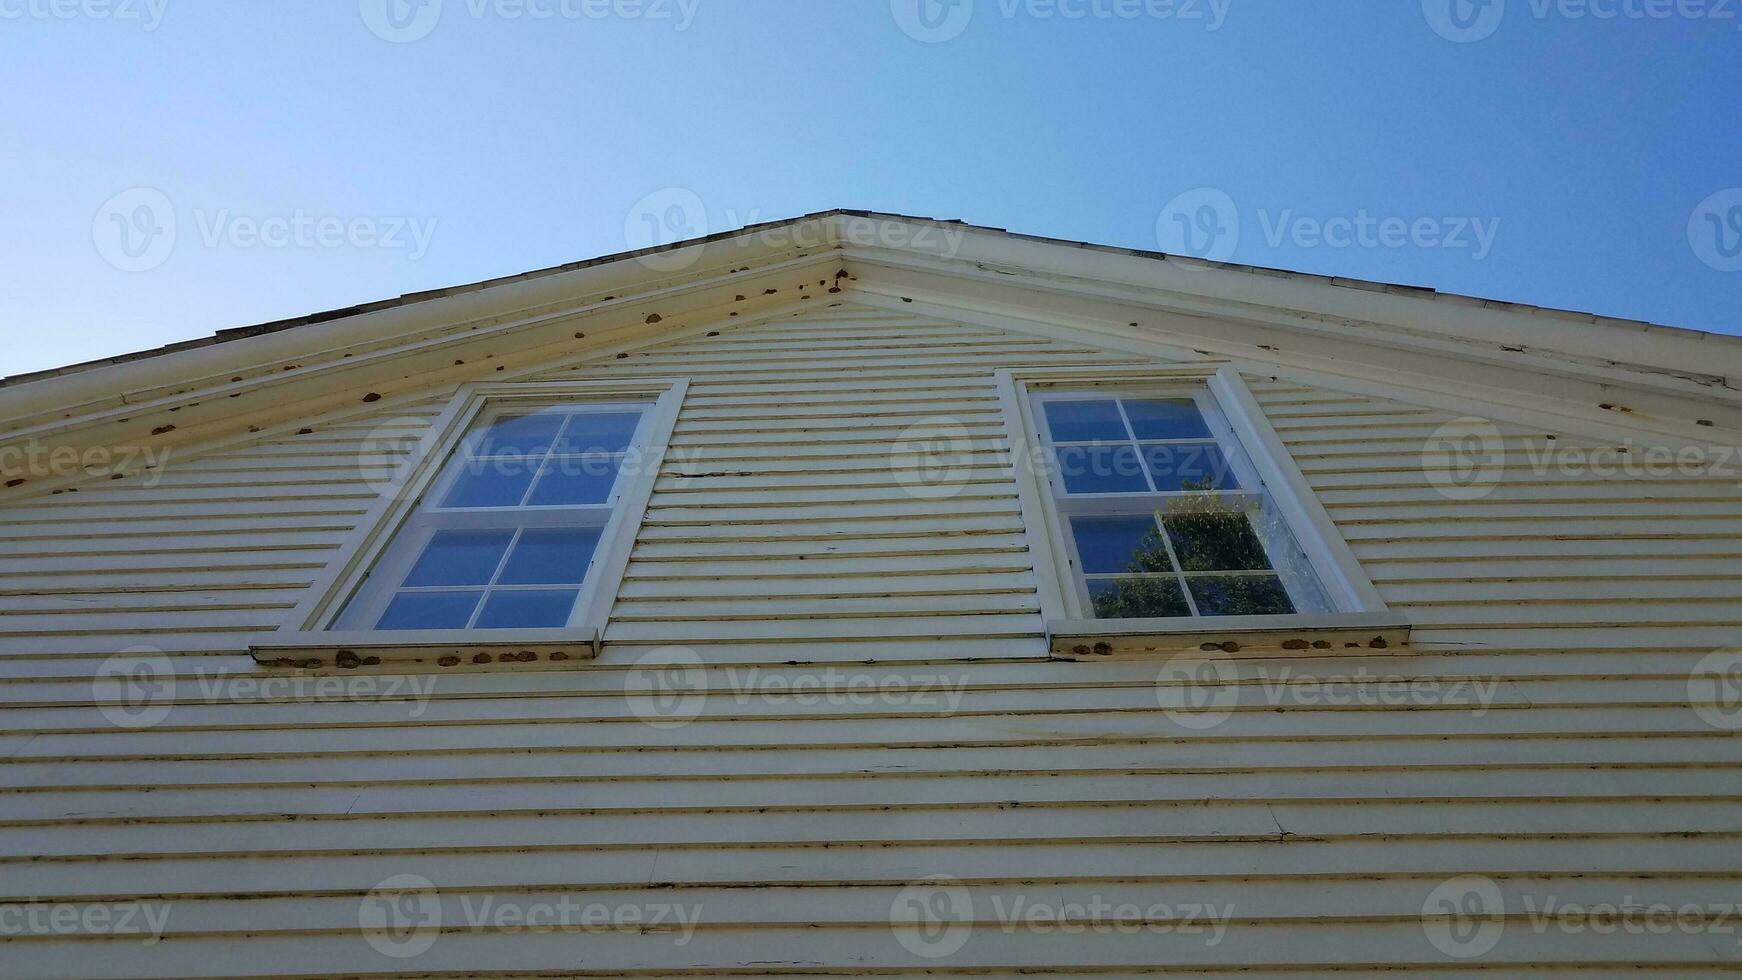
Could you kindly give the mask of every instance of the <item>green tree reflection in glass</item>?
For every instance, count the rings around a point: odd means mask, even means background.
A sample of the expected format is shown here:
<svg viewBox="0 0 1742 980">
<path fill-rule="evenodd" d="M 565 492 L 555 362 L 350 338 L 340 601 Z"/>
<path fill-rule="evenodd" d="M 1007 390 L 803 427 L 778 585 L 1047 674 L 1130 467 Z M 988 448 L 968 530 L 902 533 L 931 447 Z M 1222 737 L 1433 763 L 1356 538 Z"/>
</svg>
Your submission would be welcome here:
<svg viewBox="0 0 1742 980">
<path fill-rule="evenodd" d="M 1096 617 L 1110 619 L 1151 618 L 1178 618 L 1192 615 L 1176 573 L 1271 572 L 1273 567 L 1251 522 L 1255 512 L 1259 520 L 1280 522 L 1281 516 L 1235 506 L 1236 499 L 1211 491 L 1210 480 L 1188 485 L 1189 495 L 1173 498 L 1155 514 L 1158 526 L 1142 538 L 1134 550 L 1127 571 L 1135 577 L 1090 582 L 1090 593 Z M 1187 576 L 1200 616 L 1288 615 L 1296 609 L 1280 579 L 1274 574 Z M 1164 542 L 1161 528 L 1165 527 L 1168 539 Z"/>
</svg>

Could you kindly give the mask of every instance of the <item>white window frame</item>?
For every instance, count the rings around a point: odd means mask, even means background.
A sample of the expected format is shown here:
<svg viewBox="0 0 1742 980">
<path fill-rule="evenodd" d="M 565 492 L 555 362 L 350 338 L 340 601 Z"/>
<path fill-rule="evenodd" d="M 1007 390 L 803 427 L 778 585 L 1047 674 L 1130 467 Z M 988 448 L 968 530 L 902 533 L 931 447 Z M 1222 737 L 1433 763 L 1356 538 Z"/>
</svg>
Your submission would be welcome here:
<svg viewBox="0 0 1742 980">
<path fill-rule="evenodd" d="M 1408 621 L 1389 610 L 1259 406 L 1237 369 L 1226 361 L 1123 369 L 1001 369 L 996 376 L 1003 412 L 1010 431 L 1020 503 L 1035 564 L 1040 604 L 1056 651 L 1186 648 L 1197 638 L 1335 634 L 1335 647 L 1346 650 L 1353 635 L 1388 651 L 1408 641 Z M 1192 398 L 1213 409 L 1205 414 L 1214 434 L 1229 438 L 1244 451 L 1228 458 L 1248 487 L 1262 483 L 1312 568 L 1331 608 L 1323 612 L 1275 616 L 1193 617 L 1119 620 L 1095 618 L 1058 499 L 1061 488 L 1048 461 L 1045 421 L 1037 417 L 1034 404 L 1056 395 L 1061 398 L 1106 397 Z M 1094 508 L 1094 500 L 1106 500 L 1109 511 L 1138 495 L 1150 501 L 1155 493 L 1088 495 L 1072 506 Z"/>
<path fill-rule="evenodd" d="M 596 655 L 670 441 L 689 383 L 684 379 L 638 379 L 631 382 L 535 382 L 463 385 L 428 429 L 393 482 L 290 616 L 286 627 L 251 644 L 256 659 L 275 662 L 323 659 L 347 650 L 366 663 L 369 655 L 395 660 L 422 660 L 439 652 L 458 653 L 512 647 L 518 656 L 561 651 L 566 659 Z M 595 407 L 647 406 L 630 453 L 641 453 L 640 465 L 618 477 L 613 503 L 574 509 L 610 510 L 568 626 L 557 629 L 382 631 L 333 628 L 354 597 L 395 590 L 407 569 L 384 569 L 377 583 L 369 578 L 402 532 L 430 533 L 413 525 L 419 503 L 457 477 L 445 466 L 482 420 L 519 409 L 579 404 Z M 401 564 L 415 560 L 415 549 L 401 549 Z"/>
</svg>

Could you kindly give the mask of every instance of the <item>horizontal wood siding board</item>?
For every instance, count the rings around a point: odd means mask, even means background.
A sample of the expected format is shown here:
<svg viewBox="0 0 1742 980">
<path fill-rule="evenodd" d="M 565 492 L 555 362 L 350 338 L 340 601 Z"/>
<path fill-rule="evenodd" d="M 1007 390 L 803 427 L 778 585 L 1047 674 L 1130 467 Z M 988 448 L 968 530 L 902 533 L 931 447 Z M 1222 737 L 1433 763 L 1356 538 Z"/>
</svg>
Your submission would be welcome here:
<svg viewBox="0 0 1742 980">
<path fill-rule="evenodd" d="M 305 817 L 307 836 L 283 834 L 258 821 L 51 823 L 0 827 L 0 843 L 11 853 L 47 858 L 33 884 L 67 894 L 212 892 L 212 880 L 197 871 L 219 857 L 234 875 L 255 874 L 258 890 L 285 888 L 291 873 L 330 887 L 349 887 L 408 853 L 437 854 L 456 863 L 469 856 L 480 883 L 505 884 L 515 876 L 494 866 L 540 850 L 567 852 L 571 862 L 585 862 L 588 852 L 695 863 L 732 848 L 784 850 L 803 860 L 806 848 L 859 847 L 905 851 L 918 860 L 939 847 L 1056 847 L 1062 850 L 1129 847 L 1135 861 L 1150 853 L 1183 857 L 1186 864 L 1156 864 L 1154 873 L 1189 873 L 1207 863 L 1250 873 L 1286 874 L 1289 864 L 1243 865 L 1258 855 L 1285 862 L 1295 854 L 1367 852 L 1343 873 L 1361 874 L 1388 865 L 1421 867 L 1407 856 L 1417 844 L 1429 855 L 1471 851 L 1476 859 L 1458 870 L 1626 870 L 1631 853 L 1649 869 L 1676 871 L 1675 853 L 1731 855 L 1708 868 L 1733 870 L 1737 833 L 1731 806 L 1707 801 L 1577 801 L 1302 803 L 1223 801 L 1080 807 L 1050 805 L 890 808 L 881 812 L 800 810 L 744 814 L 653 813 L 589 815 L 569 813 L 335 817 Z M 585 881 L 574 867 L 553 866 L 546 855 L 547 873 Z M 1584 849 L 1580 865 L 1563 849 L 1557 854 L 1555 840 Z M 1543 865 L 1526 859 L 1538 844 L 1546 846 Z M 672 880 L 685 880 L 682 863 L 665 866 Z"/>
</svg>

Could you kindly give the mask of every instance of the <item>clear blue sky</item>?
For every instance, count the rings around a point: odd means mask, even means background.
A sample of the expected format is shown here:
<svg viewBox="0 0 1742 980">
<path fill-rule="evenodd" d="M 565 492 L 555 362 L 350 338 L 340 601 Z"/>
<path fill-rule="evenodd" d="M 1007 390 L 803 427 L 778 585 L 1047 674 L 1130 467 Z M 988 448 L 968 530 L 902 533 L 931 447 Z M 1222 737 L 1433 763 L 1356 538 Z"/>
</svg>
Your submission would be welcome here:
<svg viewBox="0 0 1742 980">
<path fill-rule="evenodd" d="M 215 330 L 548 266 L 647 243 L 646 204 L 698 199 L 707 212 L 672 224 L 707 231 L 838 206 L 900 211 L 1118 245 L 1176 250 L 1234 245 L 1233 259 L 1742 334 L 1742 189 L 1742 145 L 1742 0 L 1688 0 L 1666 20 L 1641 15 L 1675 0 L 1508 0 L 1482 10 L 1460 0 L 954 0 L 632 0 L 397 0 L 190 0 L 0 0 L 0 249 L 0 374 L 24 372 L 205 335 Z M 274 222 L 341 218 L 327 230 Z"/>
</svg>

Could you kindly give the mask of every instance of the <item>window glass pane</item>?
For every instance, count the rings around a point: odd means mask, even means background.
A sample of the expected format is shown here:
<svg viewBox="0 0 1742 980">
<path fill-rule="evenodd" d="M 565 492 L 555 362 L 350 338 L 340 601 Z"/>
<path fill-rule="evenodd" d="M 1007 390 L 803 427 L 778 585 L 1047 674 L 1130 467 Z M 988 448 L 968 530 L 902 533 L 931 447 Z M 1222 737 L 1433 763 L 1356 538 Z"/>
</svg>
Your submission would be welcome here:
<svg viewBox="0 0 1742 980">
<path fill-rule="evenodd" d="M 520 506 L 532 481 L 534 473 L 533 464 L 522 458 L 497 459 L 472 461 L 463 464 L 461 474 L 441 504 L 445 508 L 492 508 Z"/>
<path fill-rule="evenodd" d="M 1228 490 L 1239 489 L 1238 481 L 1221 449 L 1213 444 L 1171 444 L 1167 445 L 1147 445 L 1143 447 L 1144 461 L 1152 476 L 1159 491 L 1204 490 Z"/>
<path fill-rule="evenodd" d="M 1272 566 L 1264 549 L 1244 513 L 1203 513 L 1169 516 L 1164 515 L 1164 521 L 1183 571 L 1269 570 Z"/>
<path fill-rule="evenodd" d="M 534 506 L 551 506 L 601 504 L 609 499 L 621 462 L 621 457 L 569 457 L 553 459 L 546 464 L 546 469 L 532 495 L 529 503 Z"/>
<path fill-rule="evenodd" d="M 375 629 L 386 631 L 452 629 L 466 628 L 482 592 L 439 592 L 434 593 L 401 593 L 394 598 L 377 624 Z"/>
<path fill-rule="evenodd" d="M 477 622 L 478 629 L 532 628 L 560 628 L 566 626 L 578 599 L 578 591 L 511 591 L 492 593 Z"/>
<path fill-rule="evenodd" d="M 1286 615 L 1295 613 L 1295 608 L 1280 580 L 1274 576 L 1220 576 L 1188 579 L 1201 616 L 1260 615 Z"/>
<path fill-rule="evenodd" d="M 440 586 L 489 585 L 513 536 L 513 530 L 495 531 L 442 531 L 434 535 L 402 585 L 407 588 Z"/>
<path fill-rule="evenodd" d="M 1157 526 L 1151 517 L 1137 517 L 1073 518 L 1070 523 L 1085 574 L 1140 572 L 1173 572 Z"/>
<path fill-rule="evenodd" d="M 558 454 L 578 454 L 621 453 L 628 450 L 642 415 L 638 413 L 580 413 L 574 416 L 555 449 Z"/>
<path fill-rule="evenodd" d="M 1148 493 L 1150 488 L 1134 448 L 1122 446 L 1068 447 L 1056 450 L 1058 465 L 1067 493 L 1074 494 L 1115 493 Z"/>
<path fill-rule="evenodd" d="M 563 414 L 546 412 L 536 414 L 501 417 L 476 437 L 474 456 L 540 456 L 547 452 L 564 420 Z"/>
<path fill-rule="evenodd" d="M 503 585 L 536 585 L 579 584 L 584 580 L 591 558 L 601 534 L 600 528 L 582 529 L 544 529 L 528 530 L 523 533 L 499 581 Z"/>
<path fill-rule="evenodd" d="M 1129 437 L 1114 399 L 1087 401 L 1053 401 L 1043 403 L 1054 443 L 1097 441 L 1126 441 Z"/>
<path fill-rule="evenodd" d="M 1187 400 L 1124 400 L 1124 406 L 1138 440 L 1211 439 L 1212 435 L 1195 401 Z"/>
<path fill-rule="evenodd" d="M 1166 577 L 1135 577 L 1122 579 L 1090 579 L 1088 585 L 1095 616 L 1102 619 L 1158 618 L 1176 618 L 1189 616 L 1190 612 L 1178 580 Z"/>
</svg>

